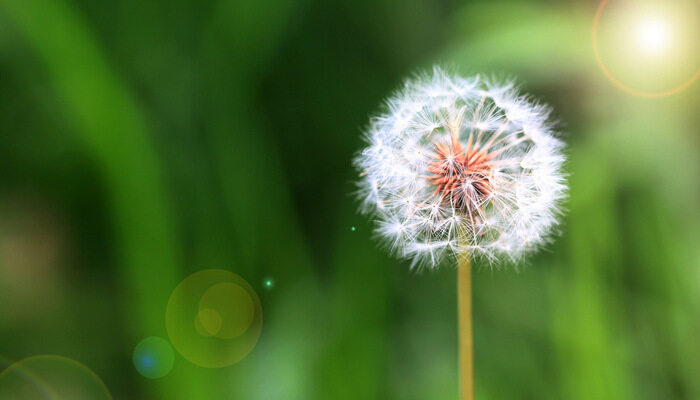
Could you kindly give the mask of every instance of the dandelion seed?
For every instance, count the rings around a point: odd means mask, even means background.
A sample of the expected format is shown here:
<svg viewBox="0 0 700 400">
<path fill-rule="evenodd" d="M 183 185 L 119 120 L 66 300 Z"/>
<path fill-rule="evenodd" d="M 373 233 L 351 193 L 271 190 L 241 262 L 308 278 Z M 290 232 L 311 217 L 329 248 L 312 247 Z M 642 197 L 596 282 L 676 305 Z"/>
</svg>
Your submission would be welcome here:
<svg viewBox="0 0 700 400">
<path fill-rule="evenodd" d="M 546 107 L 533 103 L 517 93 L 512 84 L 498 85 L 476 77 L 464 78 L 450 75 L 436 67 L 432 75 L 407 82 L 404 89 L 387 100 L 387 113 L 374 117 L 366 135 L 367 147 L 354 160 L 360 173 L 359 192 L 363 211 L 374 215 L 378 222 L 378 233 L 398 256 L 411 259 L 414 266 L 436 267 L 446 256 L 457 257 L 461 252 L 491 261 L 516 260 L 547 241 L 558 219 L 560 202 L 566 189 L 562 166 L 562 143 L 553 136 Z"/>
</svg>

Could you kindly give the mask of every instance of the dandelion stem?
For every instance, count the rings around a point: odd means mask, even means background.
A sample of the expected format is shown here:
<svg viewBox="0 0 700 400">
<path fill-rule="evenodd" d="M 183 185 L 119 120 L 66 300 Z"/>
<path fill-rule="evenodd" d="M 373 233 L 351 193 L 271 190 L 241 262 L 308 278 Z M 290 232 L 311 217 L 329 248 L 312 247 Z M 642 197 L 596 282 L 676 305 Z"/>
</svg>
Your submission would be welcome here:
<svg viewBox="0 0 700 400">
<path fill-rule="evenodd" d="M 473 349 L 472 308 L 471 277 L 471 264 L 469 254 L 464 251 L 458 255 L 458 315 L 459 337 L 459 368 L 461 400 L 474 400 Z"/>
</svg>

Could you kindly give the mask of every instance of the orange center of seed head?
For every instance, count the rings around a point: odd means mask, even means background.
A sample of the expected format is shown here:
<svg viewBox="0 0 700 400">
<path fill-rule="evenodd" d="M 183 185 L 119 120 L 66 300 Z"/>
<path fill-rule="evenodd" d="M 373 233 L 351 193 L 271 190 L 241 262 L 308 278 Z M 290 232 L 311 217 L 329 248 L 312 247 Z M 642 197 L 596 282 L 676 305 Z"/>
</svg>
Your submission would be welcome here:
<svg viewBox="0 0 700 400">
<path fill-rule="evenodd" d="M 480 206 L 493 191 L 491 180 L 491 161 L 495 155 L 488 152 L 488 146 L 481 147 L 473 142 L 471 134 L 465 150 L 456 135 L 451 135 L 450 143 L 435 143 L 434 148 L 437 156 L 434 161 L 430 162 L 427 169 L 432 174 L 427 178 L 431 184 L 437 186 L 433 195 L 439 195 L 441 201 L 447 201 L 453 207 L 462 211 L 471 216 L 480 211 Z"/>
</svg>

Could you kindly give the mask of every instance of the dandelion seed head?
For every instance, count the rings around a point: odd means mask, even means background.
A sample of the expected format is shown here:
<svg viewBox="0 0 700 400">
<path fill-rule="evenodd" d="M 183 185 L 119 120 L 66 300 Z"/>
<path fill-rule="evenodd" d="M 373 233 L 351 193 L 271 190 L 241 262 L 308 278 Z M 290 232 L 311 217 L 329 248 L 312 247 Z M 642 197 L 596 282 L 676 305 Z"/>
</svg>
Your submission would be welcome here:
<svg viewBox="0 0 700 400">
<path fill-rule="evenodd" d="M 477 77 L 465 78 L 450 75 L 436 67 L 431 75 L 408 81 L 402 90 L 388 100 L 385 113 L 372 119 L 365 135 L 367 146 L 353 161 L 360 172 L 358 196 L 361 201 L 361 211 L 374 216 L 377 221 L 376 233 L 400 257 L 411 259 L 413 266 L 436 267 L 443 259 L 465 251 L 489 261 L 510 260 L 515 261 L 547 241 L 560 213 L 559 205 L 566 192 L 561 142 L 552 134 L 548 109 L 519 94 L 512 84 L 499 85 Z"/>
</svg>

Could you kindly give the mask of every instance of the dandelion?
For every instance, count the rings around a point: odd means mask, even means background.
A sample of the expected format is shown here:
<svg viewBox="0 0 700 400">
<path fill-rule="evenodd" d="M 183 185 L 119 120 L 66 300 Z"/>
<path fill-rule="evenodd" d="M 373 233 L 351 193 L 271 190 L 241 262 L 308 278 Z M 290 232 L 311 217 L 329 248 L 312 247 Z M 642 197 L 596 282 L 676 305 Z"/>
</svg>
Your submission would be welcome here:
<svg viewBox="0 0 700 400">
<path fill-rule="evenodd" d="M 553 134 L 547 108 L 521 96 L 512 84 L 498 85 L 477 77 L 465 78 L 450 75 L 436 67 L 431 75 L 407 82 L 404 88 L 388 100 L 385 113 L 372 119 L 365 136 L 368 146 L 354 159 L 361 176 L 358 186 L 362 212 L 374 215 L 377 221 L 376 232 L 394 253 L 411 261 L 412 267 L 437 267 L 446 256 L 455 259 L 459 264 L 460 343 L 463 399 L 471 399 L 473 390 L 471 374 L 471 332 L 470 257 L 477 257 L 493 263 L 503 260 L 515 262 L 547 241 L 558 220 L 560 202 L 565 194 L 566 187 L 562 167 L 562 143 Z"/>
</svg>

